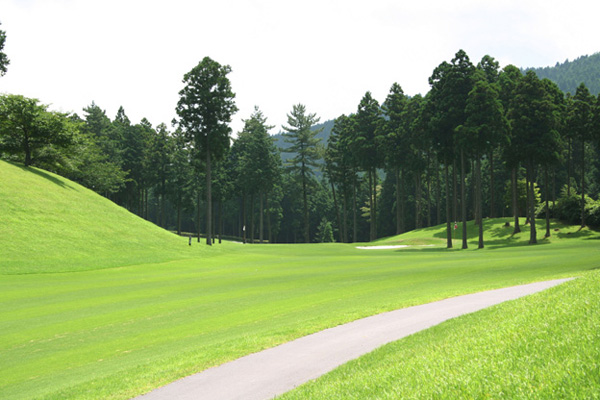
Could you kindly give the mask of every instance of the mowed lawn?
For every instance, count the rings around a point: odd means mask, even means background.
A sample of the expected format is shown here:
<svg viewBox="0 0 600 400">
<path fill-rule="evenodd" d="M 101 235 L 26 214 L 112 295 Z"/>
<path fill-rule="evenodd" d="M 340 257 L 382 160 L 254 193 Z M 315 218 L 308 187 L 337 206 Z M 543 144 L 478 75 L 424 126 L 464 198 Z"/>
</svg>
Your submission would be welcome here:
<svg viewBox="0 0 600 400">
<path fill-rule="evenodd" d="M 591 271 L 574 280 L 542 292 L 451 320 L 396 342 L 384 346 L 282 396 L 281 400 L 327 399 L 331 400 L 396 399 L 594 399 L 600 398 L 600 271 Z"/>
<path fill-rule="evenodd" d="M 486 250 L 476 250 L 474 230 L 469 232 L 471 247 L 468 251 L 445 249 L 443 225 L 382 240 L 372 244 L 409 244 L 413 246 L 396 250 L 360 250 L 349 244 L 271 245 L 245 245 L 227 242 L 210 248 L 176 237 L 137 217 L 88 190 L 55 175 L 0 161 L 0 392 L 1 399 L 66 399 L 70 398 L 125 399 L 218 364 L 323 329 L 369 315 L 462 294 L 559 277 L 577 276 L 600 266 L 600 236 L 597 232 L 554 224 L 552 239 L 541 240 L 537 246 L 527 246 L 528 228 L 514 237 L 501 219 L 486 221 Z"/>
<path fill-rule="evenodd" d="M 289 245 L 255 246 L 224 243 L 216 255 L 203 258 L 89 271 L 49 274 L 3 275 L 0 281 L 0 398 L 127 398 L 220 363 L 332 326 L 377 313 L 470 292 L 565 276 L 575 276 L 600 264 L 597 240 L 575 238 L 548 245 L 514 247 L 480 251 L 447 251 L 442 249 L 402 250 L 358 250 L 349 245 Z"/>
</svg>

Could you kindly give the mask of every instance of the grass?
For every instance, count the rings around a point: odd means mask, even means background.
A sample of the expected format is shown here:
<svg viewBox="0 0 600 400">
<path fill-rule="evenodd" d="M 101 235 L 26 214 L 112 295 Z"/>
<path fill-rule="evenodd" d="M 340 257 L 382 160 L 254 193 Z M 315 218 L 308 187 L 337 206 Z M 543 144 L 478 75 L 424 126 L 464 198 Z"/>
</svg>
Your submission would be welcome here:
<svg viewBox="0 0 600 400">
<path fill-rule="evenodd" d="M 193 250 L 177 236 L 139 218 L 92 191 L 54 174 L 34 168 L 28 168 L 0 160 L 0 246 L 0 274 L 12 274 L 78 271 L 197 257 L 201 254 L 197 247 Z"/>
<path fill-rule="evenodd" d="M 0 239 L 0 399 L 129 398 L 195 372 L 319 330 L 373 314 L 471 292 L 560 277 L 579 275 L 600 265 L 597 232 L 556 225 L 557 233 L 545 246 L 520 246 L 529 235 L 480 250 L 447 250 L 440 246 L 368 251 L 345 244 L 304 245 L 243 245 L 229 242 L 218 246 L 187 246 L 187 239 L 171 235 L 137 218 L 79 186 L 47 173 L 0 162 L 0 204 L 9 204 L 8 213 L 2 212 Z M 405 236 L 416 243 L 436 241 L 445 229 L 441 226 Z M 44 247 L 32 253 L 26 238 L 43 231 Z M 504 221 L 491 220 L 486 238 L 492 242 Z M 62 230 L 76 232 L 67 240 L 47 233 Z M 145 246 L 141 246 L 131 237 L 143 237 Z M 403 241 L 402 236 L 387 241 Z M 92 247 L 86 246 L 94 236 Z"/>
<path fill-rule="evenodd" d="M 543 292 L 454 319 L 380 348 L 280 397 L 281 400 L 306 399 L 419 399 L 425 398 L 448 399 L 466 398 L 471 399 L 499 398 L 522 399 L 600 399 L 600 271 L 592 271 L 575 280 Z"/>
</svg>

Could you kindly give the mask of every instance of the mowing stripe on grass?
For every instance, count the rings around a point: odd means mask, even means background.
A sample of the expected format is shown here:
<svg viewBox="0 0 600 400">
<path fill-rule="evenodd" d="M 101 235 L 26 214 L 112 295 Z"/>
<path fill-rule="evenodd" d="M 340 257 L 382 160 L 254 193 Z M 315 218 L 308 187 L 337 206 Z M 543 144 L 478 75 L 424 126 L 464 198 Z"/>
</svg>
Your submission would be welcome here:
<svg viewBox="0 0 600 400">
<path fill-rule="evenodd" d="M 347 362 L 390 342 L 397 340 L 455 317 L 480 310 L 484 308 L 546 289 L 564 282 L 570 279 L 559 279 L 465 295 L 427 304 L 393 311 L 358 320 L 313 334 L 267 350 L 256 353 L 188 377 L 137 398 L 141 400 L 182 399 L 236 399 L 255 400 L 270 399 L 312 379 L 316 378 Z"/>
</svg>

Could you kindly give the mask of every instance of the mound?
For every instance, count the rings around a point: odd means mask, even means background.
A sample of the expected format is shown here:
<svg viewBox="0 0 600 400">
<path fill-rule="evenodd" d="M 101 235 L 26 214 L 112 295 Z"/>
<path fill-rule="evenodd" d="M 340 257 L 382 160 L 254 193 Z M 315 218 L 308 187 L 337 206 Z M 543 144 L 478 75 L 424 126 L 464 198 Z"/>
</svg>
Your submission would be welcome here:
<svg viewBox="0 0 600 400">
<path fill-rule="evenodd" d="M 184 258 L 200 250 L 188 248 L 187 241 L 140 218 L 92 191 L 64 178 L 45 171 L 0 161 L 0 274 L 14 274 L 75 271 L 106 268 Z"/>
</svg>

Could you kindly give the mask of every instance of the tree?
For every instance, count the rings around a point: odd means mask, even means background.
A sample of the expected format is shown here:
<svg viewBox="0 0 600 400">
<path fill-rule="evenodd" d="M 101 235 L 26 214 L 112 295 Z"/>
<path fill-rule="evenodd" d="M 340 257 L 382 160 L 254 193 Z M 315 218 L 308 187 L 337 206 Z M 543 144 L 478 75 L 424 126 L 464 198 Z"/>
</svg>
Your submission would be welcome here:
<svg viewBox="0 0 600 400">
<path fill-rule="evenodd" d="M 429 82 L 432 87 L 430 94 L 430 104 L 431 124 L 434 147 L 438 149 L 438 157 L 445 166 L 446 170 L 447 193 L 449 197 L 448 172 L 448 166 L 455 163 L 457 152 L 460 156 L 461 166 L 461 197 L 463 230 L 462 247 L 467 249 L 467 238 L 465 188 L 464 169 L 465 148 L 457 143 L 465 144 L 457 136 L 457 128 L 464 125 L 466 120 L 465 108 L 468 96 L 473 86 L 473 75 L 475 68 L 464 51 L 460 49 L 450 63 L 444 62 L 434 70 Z M 450 225 L 449 204 L 447 196 L 447 247 L 452 247 L 452 234 Z"/>
<path fill-rule="evenodd" d="M 206 56 L 200 63 L 184 76 L 183 82 L 185 86 L 179 93 L 180 97 L 176 110 L 179 117 L 179 123 L 190 142 L 192 142 L 198 153 L 203 155 L 205 163 L 206 177 L 206 192 L 207 204 L 206 208 L 207 222 L 207 245 L 212 245 L 212 224 L 211 162 L 222 158 L 230 143 L 231 128 L 227 125 L 231 122 L 231 117 L 237 110 L 234 101 L 235 95 L 232 90 L 230 82 L 227 76 L 231 71 L 231 67 L 227 65 L 223 66 Z"/>
<path fill-rule="evenodd" d="M 595 99 L 589 92 L 586 86 L 582 83 L 577 89 L 570 106 L 568 122 L 569 127 L 574 137 L 580 141 L 581 149 L 581 228 L 585 227 L 585 152 L 586 142 L 592 139 L 594 116 L 594 107 Z"/>
<path fill-rule="evenodd" d="M 306 243 L 310 243 L 308 199 L 308 190 L 315 172 L 311 169 L 318 166 L 317 162 L 321 157 L 318 146 L 320 139 L 315 137 L 321 130 L 313 130 L 310 128 L 321 120 L 314 114 L 307 114 L 305 105 L 299 104 L 293 106 L 292 112 L 287 115 L 288 119 L 288 125 L 281 127 L 287 132 L 284 132 L 284 141 L 292 145 L 284 152 L 295 154 L 289 161 L 289 170 L 301 180 L 303 200 L 304 238 Z"/>
<path fill-rule="evenodd" d="M 64 114 L 60 113 L 47 111 L 47 106 L 38 104 L 38 100 L 29 98 L 19 95 L 2 95 L 0 99 L 0 153 L 17 156 L 26 166 L 46 164 L 46 166 L 57 163 L 64 163 L 62 151 L 75 143 L 75 137 L 80 126 Z"/>
<path fill-rule="evenodd" d="M 533 198 L 536 169 L 537 165 L 545 165 L 551 162 L 557 152 L 559 142 L 558 123 L 556 112 L 556 102 L 548 88 L 548 84 L 540 81 L 533 71 L 528 71 L 524 78 L 519 82 L 515 90 L 515 104 L 510 114 L 510 121 L 513 127 L 513 144 L 517 150 L 516 155 L 520 161 L 524 162 L 527 172 L 527 179 L 530 189 L 529 209 L 530 223 L 530 244 L 537 243 L 537 235 L 535 223 L 535 203 Z"/>
<path fill-rule="evenodd" d="M 238 186 L 244 193 L 251 196 L 251 211 L 254 211 L 254 196 L 258 194 L 260 203 L 259 210 L 259 240 L 262 244 L 264 237 L 264 220 L 265 198 L 279 179 L 281 160 L 278 150 L 268 132 L 273 126 L 267 125 L 267 119 L 256 106 L 254 111 L 250 118 L 244 121 L 244 127 L 234 145 L 239 148 L 235 155 L 239 158 L 236 168 L 236 174 Z M 253 240 L 254 226 L 251 222 L 251 236 Z"/>
<path fill-rule="evenodd" d="M 404 189 L 404 171 L 407 165 L 407 161 L 409 152 L 408 133 L 406 131 L 404 121 L 405 108 L 408 101 L 400 85 L 394 82 L 382 107 L 386 119 L 383 125 L 386 137 L 385 139 L 386 145 L 384 146 L 385 162 L 389 169 L 394 171 L 395 178 L 396 206 L 396 234 L 400 234 L 404 232 L 404 197 L 403 193 Z"/>
<path fill-rule="evenodd" d="M 481 179 L 481 158 L 498 144 L 505 135 L 507 124 L 502 106 L 494 85 L 490 84 L 482 74 L 478 74 L 479 78 L 476 82 L 468 97 L 466 107 L 467 119 L 460 139 L 464 141 L 463 146 L 468 149 L 476 164 L 475 174 L 476 198 L 476 219 L 479 229 L 479 239 L 478 248 L 484 248 L 483 237 Z"/>
<path fill-rule="evenodd" d="M 7 67 L 10 63 L 10 61 L 7 56 L 3 51 L 6 39 L 6 35 L 5 31 L 1 30 L 0 31 L 0 76 L 4 76 L 5 75 L 7 71 Z"/>
<path fill-rule="evenodd" d="M 519 221 L 519 212 L 517 194 L 517 182 L 518 178 L 517 174 L 520 160 L 518 141 L 513 130 L 512 124 L 507 125 L 507 136 L 502 149 L 502 156 L 506 165 L 511 171 L 511 178 L 512 208 L 514 219 L 514 227 L 513 234 L 521 232 Z M 498 81 L 500 88 L 500 99 L 504 108 L 505 116 L 508 120 L 516 106 L 515 102 L 516 88 L 523 77 L 519 69 L 512 65 L 508 65 L 501 71 Z"/>
<path fill-rule="evenodd" d="M 376 196 L 377 178 L 376 169 L 383 166 L 383 161 L 380 156 L 381 153 L 380 148 L 383 136 L 379 127 L 383 120 L 381 109 L 378 102 L 373 97 L 369 91 L 364 96 L 359 104 L 356 116 L 356 128 L 352 142 L 352 152 L 359 168 L 367 173 L 369 185 L 370 233 L 370 241 L 377 239 L 376 214 L 377 207 L 376 200 Z"/>
</svg>

